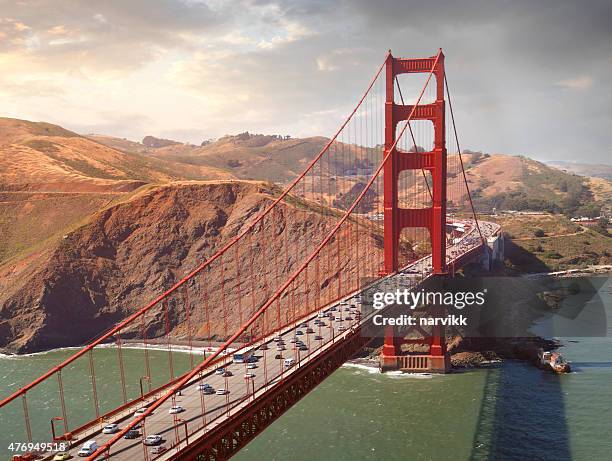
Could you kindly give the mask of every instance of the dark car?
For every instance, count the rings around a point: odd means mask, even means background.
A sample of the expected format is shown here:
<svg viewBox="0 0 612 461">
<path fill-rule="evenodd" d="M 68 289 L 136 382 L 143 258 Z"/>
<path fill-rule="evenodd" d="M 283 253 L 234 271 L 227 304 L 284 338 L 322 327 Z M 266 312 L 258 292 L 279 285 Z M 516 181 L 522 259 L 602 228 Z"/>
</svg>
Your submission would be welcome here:
<svg viewBox="0 0 612 461">
<path fill-rule="evenodd" d="M 134 439 L 140 437 L 140 431 L 132 429 L 131 429 L 124 435 L 124 439 Z"/>
</svg>

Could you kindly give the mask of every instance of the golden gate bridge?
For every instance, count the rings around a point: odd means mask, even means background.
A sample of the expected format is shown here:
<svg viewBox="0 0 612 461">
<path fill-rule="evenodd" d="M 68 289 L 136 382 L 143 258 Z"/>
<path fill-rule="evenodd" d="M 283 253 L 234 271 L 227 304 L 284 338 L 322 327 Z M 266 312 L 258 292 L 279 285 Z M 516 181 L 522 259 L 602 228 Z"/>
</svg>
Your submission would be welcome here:
<svg viewBox="0 0 612 461">
<path fill-rule="evenodd" d="M 38 442 L 63 442 L 71 455 L 95 459 L 224 460 L 233 455 L 370 341 L 361 331 L 369 316 L 362 314 L 362 294 L 366 289 L 419 288 L 428 279 L 453 276 L 459 268 L 487 253 L 487 240 L 500 234 L 498 225 L 478 221 L 470 195 L 445 72 L 444 55 L 441 49 L 435 56 L 416 59 L 396 58 L 389 51 L 352 112 L 311 162 L 267 207 L 245 220 L 223 247 L 169 289 L 138 310 L 127 305 L 128 316 L 45 373 L 0 402 L 0 414 L 4 429 L 28 442 L 32 449 L 14 459 L 52 459 L 55 453 L 35 448 Z M 380 358 L 381 369 L 446 372 L 449 366 L 444 327 L 436 326 L 429 331 L 420 328 L 421 339 L 402 339 L 388 327 Z M 111 389 L 99 389 L 97 375 L 104 372 L 96 362 L 98 352 L 111 344 L 116 352 L 117 380 Z M 126 370 L 124 348 L 138 342 L 143 371 L 135 393 L 130 370 Z M 167 354 L 167 371 L 153 379 L 152 348 L 162 345 Z M 400 82 L 407 73 L 422 79 L 418 93 L 407 103 Z M 189 356 L 189 370 L 176 374 L 174 363 L 177 344 L 182 344 Z M 413 341 L 428 346 L 424 354 L 404 354 L 400 345 Z M 71 385 L 71 373 L 87 374 L 87 389 Z M 74 416 L 74 396 L 89 413 L 87 422 Z M 100 404 L 110 392 L 120 403 L 109 409 Z M 51 420 L 46 432 L 31 423 L 41 419 Z M 36 395 L 42 391 L 51 398 L 42 405 Z M 207 345 L 203 356 L 196 353 L 201 344 Z"/>
</svg>

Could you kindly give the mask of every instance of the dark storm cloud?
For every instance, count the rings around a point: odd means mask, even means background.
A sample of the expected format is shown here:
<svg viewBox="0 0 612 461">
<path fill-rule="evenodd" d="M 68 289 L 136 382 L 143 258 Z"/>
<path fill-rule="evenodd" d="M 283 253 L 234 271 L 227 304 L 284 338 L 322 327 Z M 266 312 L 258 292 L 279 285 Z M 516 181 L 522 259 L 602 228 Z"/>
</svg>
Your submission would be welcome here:
<svg viewBox="0 0 612 461">
<path fill-rule="evenodd" d="M 443 47 L 447 56 L 447 68 L 458 108 L 466 144 L 478 148 L 515 153 L 524 153 L 541 157 L 599 161 L 610 161 L 612 94 L 609 90 L 612 79 L 612 1 L 571 2 L 567 1 L 469 1 L 455 2 L 427 1 L 346 1 L 344 14 L 353 21 L 360 17 L 363 27 L 359 34 L 362 40 L 372 36 L 371 42 L 392 48 L 400 55 L 431 54 L 437 46 Z"/>
</svg>

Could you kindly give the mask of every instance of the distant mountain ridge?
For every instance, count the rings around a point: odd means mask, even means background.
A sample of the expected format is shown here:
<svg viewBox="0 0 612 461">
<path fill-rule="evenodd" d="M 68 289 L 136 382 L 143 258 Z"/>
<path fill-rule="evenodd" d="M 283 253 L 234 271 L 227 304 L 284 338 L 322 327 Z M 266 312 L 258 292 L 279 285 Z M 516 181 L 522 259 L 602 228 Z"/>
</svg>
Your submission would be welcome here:
<svg viewBox="0 0 612 461">
<path fill-rule="evenodd" d="M 606 179 L 608 180 L 612 180 L 612 165 L 606 164 L 592 164 L 561 161 L 547 161 L 545 163 L 559 169 L 574 173 L 582 176 L 586 176 Z"/>
<path fill-rule="evenodd" d="M 88 219 L 95 211 L 128 199 L 143 188 L 179 181 L 258 180 L 286 184 L 302 172 L 330 139 L 324 137 L 292 138 L 287 136 L 241 133 L 203 142 L 200 146 L 150 136 L 148 144 L 99 134 L 83 136 L 53 124 L 0 117 L 0 264 L 7 259 L 21 255 L 41 246 L 49 239 L 56 239 Z M 477 209 L 483 211 L 510 209 L 548 211 L 597 216 L 601 210 L 612 212 L 612 182 L 602 178 L 589 178 L 566 172 L 525 157 L 471 152 L 464 155 L 468 180 Z M 335 156 L 330 169 L 326 173 L 335 184 L 335 195 L 326 197 L 328 205 L 344 209 L 355 193 L 363 188 L 376 165 L 371 164 L 371 150 L 352 144 L 338 144 L 338 148 L 351 150 L 361 159 L 356 164 L 343 164 L 342 155 Z M 456 190 L 450 205 L 455 209 L 466 206 L 468 196 Z M 368 203 L 371 208 L 381 203 L 382 197 L 370 193 Z M 457 164 L 449 167 L 449 176 L 457 175 Z M 415 189 L 406 191 L 407 199 L 419 192 Z"/>
</svg>

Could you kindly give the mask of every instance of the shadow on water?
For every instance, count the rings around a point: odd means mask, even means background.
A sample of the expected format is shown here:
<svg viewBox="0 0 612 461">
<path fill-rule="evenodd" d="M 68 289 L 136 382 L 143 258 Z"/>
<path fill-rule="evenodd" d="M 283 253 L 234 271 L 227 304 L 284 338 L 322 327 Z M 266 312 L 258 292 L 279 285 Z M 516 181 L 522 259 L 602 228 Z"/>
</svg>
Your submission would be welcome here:
<svg viewBox="0 0 612 461">
<path fill-rule="evenodd" d="M 538 370 L 530 363 L 510 360 L 503 363 L 500 367 L 487 370 L 481 406 L 470 458 L 475 461 L 490 460 L 571 460 L 572 456 L 569 438 L 570 433 L 563 385 L 571 377 Z M 489 311 L 493 317 L 502 319 L 504 328 L 499 329 L 500 321 L 485 323 L 488 329 L 483 332 L 502 331 L 500 337 L 511 332 L 507 327 L 512 317 L 505 313 L 520 312 L 527 322 L 517 322 L 514 331 L 519 334 L 513 338 L 522 338 L 525 327 L 531 324 L 536 332 L 543 337 L 605 337 L 608 325 L 605 304 L 599 294 L 607 278 L 591 278 L 539 279 L 533 283 L 528 283 L 523 279 L 507 280 L 500 284 L 511 288 L 515 295 L 510 295 L 501 288 L 492 289 L 503 297 L 492 304 L 503 308 Z M 572 371 L 577 372 L 598 368 L 608 368 L 612 366 L 610 361 L 585 361 L 572 362 Z M 555 303 L 551 306 L 535 298 L 529 293 L 548 293 Z M 536 322 L 525 306 L 530 307 L 537 316 Z"/>
<path fill-rule="evenodd" d="M 570 460 L 571 456 L 564 400 L 561 385 L 562 375 L 536 371 L 532 365 L 518 362 L 507 362 L 501 367 L 488 370 L 486 379 L 477 428 L 470 459 L 474 461 L 497 460 Z"/>
</svg>

